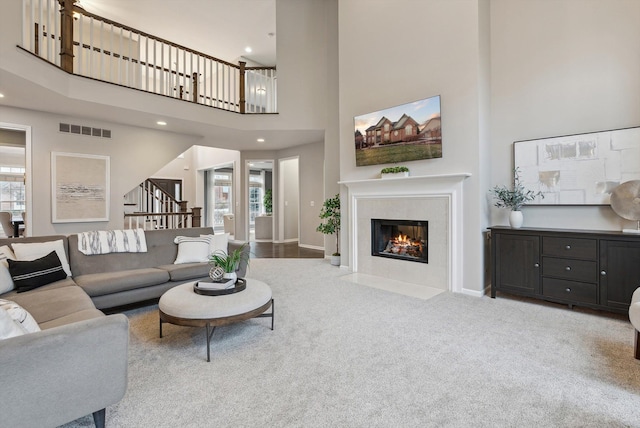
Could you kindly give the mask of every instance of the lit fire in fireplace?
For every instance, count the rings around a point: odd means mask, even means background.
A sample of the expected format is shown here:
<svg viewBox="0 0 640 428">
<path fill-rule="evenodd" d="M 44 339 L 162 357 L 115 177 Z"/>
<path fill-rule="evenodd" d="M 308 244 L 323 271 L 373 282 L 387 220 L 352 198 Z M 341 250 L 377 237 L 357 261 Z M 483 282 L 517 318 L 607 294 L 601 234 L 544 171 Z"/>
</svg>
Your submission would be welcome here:
<svg viewBox="0 0 640 428">
<path fill-rule="evenodd" d="M 424 241 L 417 239 L 411 238 L 407 235 L 401 233 L 397 236 L 389 240 L 383 253 L 421 258 L 422 256 L 424 248 Z"/>
</svg>

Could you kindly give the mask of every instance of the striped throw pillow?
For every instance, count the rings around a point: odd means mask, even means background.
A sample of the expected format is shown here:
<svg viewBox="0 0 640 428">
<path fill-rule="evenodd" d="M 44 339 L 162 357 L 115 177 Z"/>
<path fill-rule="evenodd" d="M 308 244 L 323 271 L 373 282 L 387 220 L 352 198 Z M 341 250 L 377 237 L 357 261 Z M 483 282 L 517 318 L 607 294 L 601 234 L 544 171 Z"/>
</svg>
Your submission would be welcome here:
<svg viewBox="0 0 640 428">
<path fill-rule="evenodd" d="M 174 239 L 174 243 L 178 244 L 178 252 L 174 264 L 208 262 L 208 258 L 210 254 L 209 249 L 211 239 L 209 236 L 197 237 L 178 236 Z"/>
<path fill-rule="evenodd" d="M 65 279 L 67 276 L 62 266 L 60 259 L 55 251 L 52 251 L 45 256 L 35 260 L 29 261 L 20 261 L 8 259 L 9 269 L 13 281 L 18 293 L 31 290 L 59 280 Z"/>
</svg>

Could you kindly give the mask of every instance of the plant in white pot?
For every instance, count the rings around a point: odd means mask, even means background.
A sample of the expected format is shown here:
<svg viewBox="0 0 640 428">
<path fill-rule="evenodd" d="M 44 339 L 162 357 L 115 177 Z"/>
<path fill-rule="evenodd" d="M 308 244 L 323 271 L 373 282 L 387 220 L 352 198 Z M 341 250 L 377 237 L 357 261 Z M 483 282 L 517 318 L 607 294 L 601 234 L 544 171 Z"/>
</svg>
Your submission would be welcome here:
<svg viewBox="0 0 640 428">
<path fill-rule="evenodd" d="M 213 279 L 219 279 L 220 277 L 230 279 L 237 280 L 237 276 L 236 272 L 240 263 L 244 261 L 249 262 L 248 255 L 243 251 L 246 244 L 238 249 L 234 250 L 229 254 L 222 250 L 218 250 L 212 253 L 209 257 L 209 263 L 212 267 L 209 276 Z"/>
<path fill-rule="evenodd" d="M 409 169 L 405 166 L 397 166 L 395 167 L 386 167 L 381 170 L 381 178 L 388 178 L 409 177 Z"/>
<path fill-rule="evenodd" d="M 317 227 L 317 231 L 327 235 L 336 234 L 336 251 L 332 255 L 330 264 L 338 266 L 340 265 L 339 239 L 340 225 L 340 195 L 336 193 L 335 197 L 325 200 L 319 216 L 324 221 Z"/>
<path fill-rule="evenodd" d="M 514 173 L 514 185 L 512 191 L 505 186 L 496 186 L 490 190 L 495 200 L 495 206 L 499 208 L 509 208 L 511 211 L 509 217 L 509 223 L 512 228 L 520 228 L 523 223 L 523 216 L 520 208 L 526 203 L 532 201 L 537 197 L 545 198 L 541 191 L 536 192 L 527 189 L 520 183 L 520 172 L 519 168 L 515 168 Z"/>
</svg>

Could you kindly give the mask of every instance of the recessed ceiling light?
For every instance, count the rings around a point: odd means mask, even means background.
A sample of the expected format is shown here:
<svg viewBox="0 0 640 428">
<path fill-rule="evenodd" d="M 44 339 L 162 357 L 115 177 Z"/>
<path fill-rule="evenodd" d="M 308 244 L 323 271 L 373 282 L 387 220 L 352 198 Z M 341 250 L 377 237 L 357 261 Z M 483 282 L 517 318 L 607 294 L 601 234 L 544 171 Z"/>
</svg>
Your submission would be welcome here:
<svg viewBox="0 0 640 428">
<path fill-rule="evenodd" d="M 167 125 L 167 122 L 163 121 L 157 121 L 156 123 L 158 124 L 156 125 L 165 126 Z"/>
<path fill-rule="evenodd" d="M 4 94 L 0 93 L 0 98 L 4 98 Z"/>
<path fill-rule="evenodd" d="M 251 53 L 252 52 L 252 48 L 248 46 L 245 48 L 245 52 L 247 53 Z"/>
<path fill-rule="evenodd" d="M 258 137 L 257 142 L 261 143 L 265 142 L 265 139 L 263 138 L 259 138 Z"/>
</svg>

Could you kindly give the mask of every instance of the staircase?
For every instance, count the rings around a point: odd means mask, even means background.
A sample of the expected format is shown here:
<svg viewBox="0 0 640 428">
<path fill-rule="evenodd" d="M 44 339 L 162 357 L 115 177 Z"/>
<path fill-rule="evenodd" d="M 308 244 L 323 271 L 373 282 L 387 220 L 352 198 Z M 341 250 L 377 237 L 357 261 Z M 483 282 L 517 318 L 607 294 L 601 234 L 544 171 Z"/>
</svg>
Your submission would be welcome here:
<svg viewBox="0 0 640 428">
<path fill-rule="evenodd" d="M 170 229 L 196 227 L 201 227 L 201 207 L 193 207 L 188 212 L 187 201 L 178 201 L 166 191 L 152 178 L 148 178 L 124 198 L 135 202 L 124 204 L 134 211 L 125 213 L 124 228 L 141 228 L 146 230 L 155 229 Z"/>
</svg>

